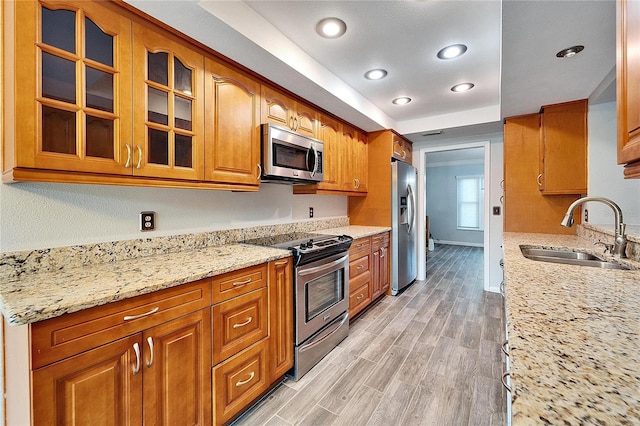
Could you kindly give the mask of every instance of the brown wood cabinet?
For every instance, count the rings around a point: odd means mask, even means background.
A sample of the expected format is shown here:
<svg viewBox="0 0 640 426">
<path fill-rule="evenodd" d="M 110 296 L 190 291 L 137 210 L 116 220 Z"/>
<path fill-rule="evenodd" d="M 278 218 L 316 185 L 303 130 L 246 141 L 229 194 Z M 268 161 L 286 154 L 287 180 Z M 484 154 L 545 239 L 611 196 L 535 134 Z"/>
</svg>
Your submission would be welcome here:
<svg viewBox="0 0 640 426">
<path fill-rule="evenodd" d="M 345 167 L 342 167 L 343 177 L 343 189 L 350 192 L 366 194 L 368 190 L 368 153 L 367 136 L 363 133 L 348 125 L 343 124 L 342 136 L 347 150 L 346 155 L 347 161 Z"/>
<path fill-rule="evenodd" d="M 269 333 L 271 341 L 270 354 L 270 376 L 272 382 L 282 376 L 294 366 L 294 308 L 292 270 L 292 259 L 288 258 L 275 261 L 269 263 L 269 308 L 270 318 Z"/>
<path fill-rule="evenodd" d="M 349 313 L 350 319 L 354 318 L 374 301 L 388 292 L 390 286 L 389 261 L 388 251 L 389 245 L 389 231 L 369 237 L 365 237 L 354 240 L 349 251 Z"/>
<path fill-rule="evenodd" d="M 640 48 L 640 5 L 637 1 L 617 0 L 617 78 L 616 82 L 617 92 L 618 164 L 624 164 L 624 174 L 626 178 L 640 178 L 640 62 L 638 56 L 638 52 Z"/>
<path fill-rule="evenodd" d="M 545 106 L 541 110 L 541 125 L 539 171 L 537 181 L 541 190 L 544 195 L 579 194 L 587 194 L 587 99 L 577 101 Z"/>
<path fill-rule="evenodd" d="M 529 115 L 506 118 L 504 128 L 504 231 L 509 232 L 532 232 L 541 233 L 572 234 L 576 231 L 570 228 L 562 227 L 560 223 L 569 205 L 579 197 L 579 195 L 543 195 L 539 189 L 537 178 L 539 174 L 539 165 L 538 158 L 540 147 L 540 114 Z M 574 218 L 576 223 L 580 223 L 581 219 L 580 209 L 578 208 Z"/>
<path fill-rule="evenodd" d="M 124 142 L 128 153 L 123 167 L 131 166 L 133 175 L 139 176 L 194 180 L 204 180 L 204 57 L 182 42 L 159 33 L 156 29 L 133 23 L 133 107 L 134 129 L 133 140 Z"/>
<path fill-rule="evenodd" d="M 374 300 L 383 294 L 387 293 L 390 287 L 390 271 L 389 267 L 390 257 L 388 253 L 389 251 L 390 232 L 385 233 L 372 236 L 372 300 Z"/>
<path fill-rule="evenodd" d="M 297 133 L 313 138 L 317 138 L 318 112 L 310 107 L 268 86 L 263 85 L 261 93 L 262 97 L 262 103 L 261 114 L 263 123 L 271 123 L 294 131 Z"/>
<path fill-rule="evenodd" d="M 392 140 L 392 149 L 391 156 L 396 159 L 407 163 L 412 165 L 412 142 L 404 138 L 391 130 L 376 132 L 381 134 L 385 137 L 390 137 Z"/>
<path fill-rule="evenodd" d="M 33 424 L 94 424 L 99 421 L 111 424 L 163 424 L 168 425 L 185 422 L 202 425 L 211 423 L 211 391 L 210 387 L 211 361 L 210 279 L 146 295 L 33 324 L 31 328 L 33 376 Z"/>
<path fill-rule="evenodd" d="M 260 182 L 260 83 L 251 77 L 220 63 L 207 58 L 205 62 L 206 90 L 206 125 L 205 180 L 235 184 L 253 185 L 257 188 Z"/>
</svg>

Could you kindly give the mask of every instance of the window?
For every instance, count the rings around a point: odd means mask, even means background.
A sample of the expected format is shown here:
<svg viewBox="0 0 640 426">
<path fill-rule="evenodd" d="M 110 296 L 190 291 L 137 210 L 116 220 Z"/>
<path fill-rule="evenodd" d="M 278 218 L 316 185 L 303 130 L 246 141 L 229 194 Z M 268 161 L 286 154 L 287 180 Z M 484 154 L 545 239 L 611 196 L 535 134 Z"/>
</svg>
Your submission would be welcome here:
<svg viewBox="0 0 640 426">
<path fill-rule="evenodd" d="M 484 180 L 483 176 L 457 176 L 457 228 L 461 230 L 483 230 L 483 225 L 484 219 L 483 215 L 484 195 Z"/>
</svg>

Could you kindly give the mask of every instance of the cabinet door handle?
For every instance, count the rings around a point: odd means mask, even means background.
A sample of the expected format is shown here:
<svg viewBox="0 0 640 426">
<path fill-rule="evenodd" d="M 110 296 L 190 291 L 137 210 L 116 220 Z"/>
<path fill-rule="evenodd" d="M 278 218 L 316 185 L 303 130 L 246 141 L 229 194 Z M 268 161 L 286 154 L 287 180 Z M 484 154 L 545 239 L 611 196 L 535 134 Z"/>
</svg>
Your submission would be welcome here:
<svg viewBox="0 0 640 426">
<path fill-rule="evenodd" d="M 295 130 L 294 128 L 294 124 L 293 120 L 294 120 L 293 116 L 290 116 L 288 121 L 289 127 L 291 130 Z"/>
<path fill-rule="evenodd" d="M 130 315 L 124 316 L 123 321 L 128 321 L 137 319 L 154 314 L 154 313 L 158 312 L 159 308 L 160 307 L 156 307 L 149 311 L 141 314 L 135 315 Z"/>
<path fill-rule="evenodd" d="M 542 186 L 542 184 L 541 180 L 543 176 L 543 174 L 541 173 L 537 176 L 536 181 L 538 185 L 538 186 Z"/>
<path fill-rule="evenodd" d="M 501 380 L 503 385 L 508 392 L 512 393 L 511 387 L 506 383 L 506 378 L 511 375 L 510 374 L 509 372 L 505 372 L 502 376 L 502 378 Z"/>
<path fill-rule="evenodd" d="M 288 264 L 288 260 L 283 261 L 275 262 L 276 267 L 277 266 L 280 266 Z"/>
<path fill-rule="evenodd" d="M 133 375 L 137 375 L 139 373 L 140 369 L 140 349 L 138 344 L 137 342 L 133 344 L 133 348 L 135 352 L 136 356 L 136 365 L 133 369 Z"/>
<path fill-rule="evenodd" d="M 357 270 L 362 270 L 363 269 L 363 265 L 358 265 Z"/>
<path fill-rule="evenodd" d="M 257 180 L 260 180 L 262 171 L 261 166 L 260 164 L 257 164 L 258 173 L 257 176 Z"/>
<path fill-rule="evenodd" d="M 246 285 L 252 282 L 252 279 L 250 278 L 244 281 L 239 282 L 235 282 L 232 284 L 234 287 L 238 287 Z"/>
<path fill-rule="evenodd" d="M 247 325 L 252 322 L 253 318 L 251 317 L 249 317 L 245 322 L 241 323 L 237 323 L 233 325 L 233 328 L 236 329 Z"/>
<path fill-rule="evenodd" d="M 255 374 L 256 373 L 252 371 L 250 374 L 249 378 L 243 381 L 240 381 L 236 382 L 235 386 L 238 387 L 244 385 L 248 383 L 254 378 Z"/>
<path fill-rule="evenodd" d="M 380 258 L 384 258 L 386 253 L 386 249 L 384 247 L 380 249 L 382 250 L 381 251 Z"/>
<path fill-rule="evenodd" d="M 501 204 L 504 204 L 504 195 L 499 197 L 501 198 L 499 199 Z"/>
<path fill-rule="evenodd" d="M 152 366 L 154 358 L 154 346 L 152 337 L 148 337 L 147 340 L 148 346 L 149 344 L 150 354 L 150 358 L 146 365 L 147 365 L 148 368 Z"/>
<path fill-rule="evenodd" d="M 142 168 L 141 167 L 142 159 L 142 149 L 140 145 L 139 144 L 135 146 L 138 152 L 138 161 L 136 167 L 138 169 Z"/>
<path fill-rule="evenodd" d="M 509 356 L 509 352 L 506 347 L 507 347 L 508 344 L 508 340 L 505 340 L 502 345 L 501 348 L 502 352 L 507 356 Z"/>
<path fill-rule="evenodd" d="M 131 149 L 131 145 L 128 143 L 125 144 L 127 151 L 127 159 L 124 165 L 125 168 L 129 168 L 131 165 L 132 153 Z"/>
<path fill-rule="evenodd" d="M 298 119 L 298 118 L 296 117 L 293 118 L 294 129 L 296 132 L 299 126 Z"/>
<path fill-rule="evenodd" d="M 407 155 L 405 150 L 403 149 L 402 156 L 403 160 L 404 158 L 405 160 Z"/>
<path fill-rule="evenodd" d="M 402 152 L 399 151 L 394 149 L 393 153 L 398 156 L 402 155 Z"/>
</svg>

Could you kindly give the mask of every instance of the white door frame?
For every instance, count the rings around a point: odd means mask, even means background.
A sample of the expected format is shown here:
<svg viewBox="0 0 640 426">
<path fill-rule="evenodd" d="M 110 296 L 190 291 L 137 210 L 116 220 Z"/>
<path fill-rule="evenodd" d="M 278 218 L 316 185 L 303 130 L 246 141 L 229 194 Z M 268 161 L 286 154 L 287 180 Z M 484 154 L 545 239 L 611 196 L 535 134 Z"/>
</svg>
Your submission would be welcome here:
<svg viewBox="0 0 640 426">
<path fill-rule="evenodd" d="M 451 145 L 437 146 L 421 148 L 418 155 L 413 158 L 419 162 L 413 165 L 418 168 L 417 213 L 419 219 L 417 229 L 418 235 L 417 266 L 417 277 L 420 281 L 426 279 L 426 248 L 427 244 L 426 231 L 426 155 L 433 152 L 457 150 L 462 149 L 484 147 L 484 169 L 485 189 L 492 188 L 491 175 L 491 166 L 490 162 L 491 154 L 491 144 L 489 140 L 483 141 Z M 491 212 L 490 205 L 491 203 L 489 191 L 485 190 L 484 205 L 484 269 L 484 291 L 490 291 L 490 265 L 489 261 L 490 245 L 490 224 Z"/>
</svg>

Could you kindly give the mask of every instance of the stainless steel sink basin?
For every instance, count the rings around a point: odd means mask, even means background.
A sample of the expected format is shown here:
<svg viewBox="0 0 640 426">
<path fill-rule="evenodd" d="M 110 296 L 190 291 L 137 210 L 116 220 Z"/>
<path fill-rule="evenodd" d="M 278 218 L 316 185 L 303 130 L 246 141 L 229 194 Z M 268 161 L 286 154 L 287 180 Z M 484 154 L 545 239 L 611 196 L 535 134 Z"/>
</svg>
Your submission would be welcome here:
<svg viewBox="0 0 640 426">
<path fill-rule="evenodd" d="M 592 254 L 584 252 L 555 249 L 550 249 L 520 246 L 522 254 L 527 258 L 538 261 L 596 267 L 607 269 L 615 269 L 630 270 L 631 268 L 625 265 L 604 260 Z"/>
</svg>

